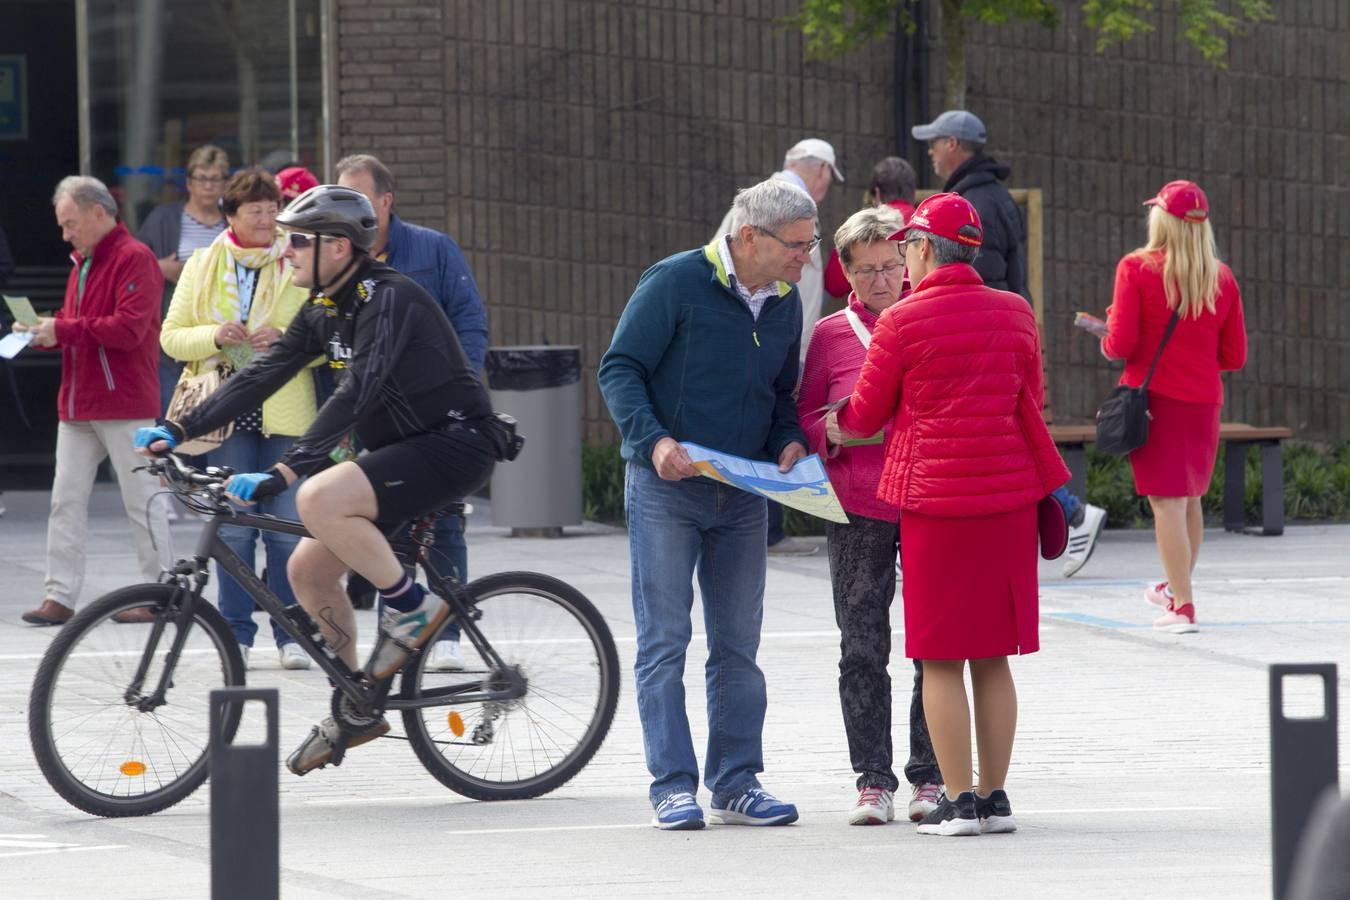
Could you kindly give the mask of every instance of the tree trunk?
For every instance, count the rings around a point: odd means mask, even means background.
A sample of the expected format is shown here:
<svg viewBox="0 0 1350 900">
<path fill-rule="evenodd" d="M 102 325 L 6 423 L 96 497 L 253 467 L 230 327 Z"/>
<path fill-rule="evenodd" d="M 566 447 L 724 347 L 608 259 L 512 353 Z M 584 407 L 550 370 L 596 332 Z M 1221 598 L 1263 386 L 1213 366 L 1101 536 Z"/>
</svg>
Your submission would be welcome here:
<svg viewBox="0 0 1350 900">
<path fill-rule="evenodd" d="M 966 54 L 967 21 L 962 10 L 963 0 L 942 0 L 942 48 L 944 67 L 944 80 L 943 95 L 944 109 L 965 109 L 967 75 Z"/>
</svg>

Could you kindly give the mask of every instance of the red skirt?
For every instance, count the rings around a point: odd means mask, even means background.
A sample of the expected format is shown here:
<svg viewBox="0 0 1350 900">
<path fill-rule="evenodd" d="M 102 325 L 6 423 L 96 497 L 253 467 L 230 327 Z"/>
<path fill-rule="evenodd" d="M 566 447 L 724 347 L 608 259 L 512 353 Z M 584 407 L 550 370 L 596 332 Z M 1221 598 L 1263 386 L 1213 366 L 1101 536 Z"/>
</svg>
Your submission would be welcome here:
<svg viewBox="0 0 1350 900">
<path fill-rule="evenodd" d="M 1202 497 L 1208 490 L 1217 457 L 1220 409 L 1220 404 L 1191 403 L 1149 393 L 1150 423 L 1147 443 L 1129 455 L 1138 495 L 1165 497 Z"/>
<path fill-rule="evenodd" d="M 923 515 L 907 509 L 900 516 L 906 657 L 923 659 L 972 659 L 1032 653 L 1038 650 L 1038 547 L 1036 503 L 1010 512 L 978 517 L 945 518 Z"/>
</svg>

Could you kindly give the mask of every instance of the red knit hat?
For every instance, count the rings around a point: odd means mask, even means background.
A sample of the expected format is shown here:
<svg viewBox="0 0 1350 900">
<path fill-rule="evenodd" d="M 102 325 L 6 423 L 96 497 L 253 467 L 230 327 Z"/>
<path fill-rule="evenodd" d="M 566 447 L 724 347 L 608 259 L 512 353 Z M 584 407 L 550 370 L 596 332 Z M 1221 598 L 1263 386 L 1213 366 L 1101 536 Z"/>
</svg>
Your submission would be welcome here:
<svg viewBox="0 0 1350 900">
<path fill-rule="evenodd" d="M 278 189 L 281 193 L 284 201 L 288 202 L 294 199 L 307 190 L 318 185 L 320 181 L 309 171 L 303 167 L 296 166 L 283 169 L 276 174 L 276 182 Z"/>
<path fill-rule="evenodd" d="M 1164 185 L 1155 197 L 1145 201 L 1143 205 L 1150 206 L 1159 206 L 1173 216 L 1192 222 L 1204 222 L 1209 216 L 1209 207 L 1207 197 L 1202 189 L 1193 182 L 1185 180 L 1176 180 Z"/>
<path fill-rule="evenodd" d="M 926 198 L 916 209 L 904 227 L 891 236 L 889 240 L 904 241 L 907 231 L 914 229 L 952 240 L 965 245 L 979 247 L 982 243 L 982 228 L 978 214 L 973 206 L 957 193 L 939 193 Z"/>
</svg>

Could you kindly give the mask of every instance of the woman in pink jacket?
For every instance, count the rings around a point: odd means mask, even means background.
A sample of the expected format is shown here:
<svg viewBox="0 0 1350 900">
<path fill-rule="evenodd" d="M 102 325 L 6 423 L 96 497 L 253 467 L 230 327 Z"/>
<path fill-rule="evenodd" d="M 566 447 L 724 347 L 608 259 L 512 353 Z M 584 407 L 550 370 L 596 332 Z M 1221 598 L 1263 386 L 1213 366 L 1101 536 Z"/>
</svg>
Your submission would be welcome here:
<svg viewBox="0 0 1350 900">
<path fill-rule="evenodd" d="M 1004 788 L 1016 728 L 1017 698 L 1007 656 L 1038 650 L 1037 503 L 1070 477 L 1041 418 L 1043 379 L 1037 324 L 1030 307 L 1019 295 L 986 287 L 971 263 L 980 249 L 982 230 L 975 208 L 957 194 L 937 194 L 924 201 L 899 235 L 914 293 L 879 317 L 861 374 L 846 406 L 826 417 L 831 441 L 874 434 L 889 422 L 877 499 L 899 506 L 907 657 L 923 660 L 925 713 L 946 791 L 938 807 L 919 821 L 920 834 L 969 835 L 1017 829 Z M 974 689 L 975 726 L 980 753 L 979 784 L 973 784 L 969 709 L 963 677 L 968 660 Z"/>
<path fill-rule="evenodd" d="M 892 693 L 888 666 L 891 650 L 890 608 L 897 588 L 895 562 L 899 536 L 898 507 L 875 496 L 885 457 L 880 435 L 841 446 L 827 441 L 823 407 L 849 397 L 858 379 L 878 316 L 901 299 L 907 289 L 899 244 L 888 239 L 905 224 L 899 211 L 884 205 L 854 213 L 837 231 L 833 240 L 851 289 L 846 308 L 819 321 L 813 331 L 800 384 L 798 415 L 812 451 L 819 453 L 850 521 L 827 524 L 827 542 L 836 621 L 840 630 L 839 692 L 851 764 L 857 775 L 858 798 L 848 818 L 851 825 L 884 824 L 894 818 L 894 793 L 900 784 L 893 767 L 891 728 Z M 912 788 L 908 814 L 915 821 L 936 807 L 942 785 L 922 709 L 922 671 L 917 660 L 909 717 L 909 760 L 903 771 Z"/>
<path fill-rule="evenodd" d="M 1164 611 L 1153 627 L 1175 634 L 1198 631 L 1190 577 L 1197 563 L 1203 534 L 1201 499 L 1208 489 L 1217 454 L 1220 410 L 1224 394 L 1219 372 L 1242 368 L 1246 359 L 1246 337 L 1240 291 L 1230 268 L 1217 259 L 1206 194 L 1191 181 L 1172 181 L 1149 200 L 1148 243 L 1119 261 L 1102 351 L 1109 358 L 1126 360 L 1120 385 L 1140 386 L 1156 355 L 1158 362 L 1148 388 L 1150 421 L 1148 441 L 1129 455 L 1138 494 L 1147 497 L 1154 516 L 1155 532 L 1166 580 L 1146 590 L 1146 599 Z M 1160 355 L 1158 350 L 1174 313 L 1178 320 Z"/>
</svg>

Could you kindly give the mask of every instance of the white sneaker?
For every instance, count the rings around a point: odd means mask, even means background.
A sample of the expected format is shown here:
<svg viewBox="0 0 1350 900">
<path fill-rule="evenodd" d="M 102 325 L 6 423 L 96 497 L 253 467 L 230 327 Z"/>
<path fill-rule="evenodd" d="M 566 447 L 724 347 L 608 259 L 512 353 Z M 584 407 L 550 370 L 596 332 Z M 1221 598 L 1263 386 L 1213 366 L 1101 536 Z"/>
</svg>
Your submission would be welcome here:
<svg viewBox="0 0 1350 900">
<path fill-rule="evenodd" d="M 1066 578 L 1071 577 L 1083 567 L 1091 556 L 1098 538 L 1106 523 L 1106 510 L 1086 503 L 1083 521 L 1079 526 L 1071 529 L 1069 533 L 1062 574 Z"/>
<path fill-rule="evenodd" d="M 249 659 L 251 647 L 248 645 L 240 644 L 239 648 L 245 671 L 250 669 Z"/>
<path fill-rule="evenodd" d="M 311 668 L 312 660 L 296 642 L 289 642 L 277 648 L 281 667 L 288 670 L 306 670 Z"/>
<path fill-rule="evenodd" d="M 861 789 L 855 806 L 850 812 L 849 825 L 882 825 L 894 820 L 894 803 L 892 791 L 876 786 L 869 786 Z"/>
<path fill-rule="evenodd" d="M 428 671 L 449 672 L 461 671 L 466 667 L 460 651 L 459 640 L 442 640 L 435 643 L 432 649 L 426 667 Z"/>
<path fill-rule="evenodd" d="M 913 786 L 911 799 L 907 811 L 909 819 L 914 822 L 920 821 L 923 817 L 937 809 L 943 797 L 943 791 L 944 785 L 940 783 L 922 782 Z"/>
</svg>

